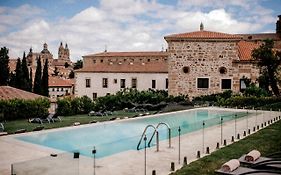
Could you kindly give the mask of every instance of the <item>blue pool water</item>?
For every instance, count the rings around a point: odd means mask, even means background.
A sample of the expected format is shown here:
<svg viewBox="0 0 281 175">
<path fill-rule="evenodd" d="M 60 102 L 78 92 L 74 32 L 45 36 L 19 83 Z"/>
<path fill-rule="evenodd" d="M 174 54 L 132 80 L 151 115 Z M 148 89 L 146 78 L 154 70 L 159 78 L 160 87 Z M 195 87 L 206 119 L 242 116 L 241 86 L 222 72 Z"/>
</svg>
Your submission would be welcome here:
<svg viewBox="0 0 281 175">
<path fill-rule="evenodd" d="M 96 157 L 103 157 L 124 151 L 131 150 L 136 150 L 137 145 L 144 129 L 147 125 L 151 124 L 156 126 L 159 122 L 165 122 L 171 127 L 172 137 L 178 136 L 178 128 L 181 127 L 181 134 L 183 134 L 201 129 L 203 121 L 205 122 L 205 127 L 216 125 L 221 122 L 221 117 L 223 118 L 223 122 L 234 119 L 236 114 L 239 117 L 247 116 L 246 112 L 215 110 L 210 108 L 208 109 L 198 109 L 181 112 L 158 115 L 154 117 L 147 117 L 121 121 L 109 122 L 94 124 L 83 127 L 74 127 L 70 129 L 60 130 L 52 132 L 40 132 L 30 135 L 17 137 L 17 139 L 53 148 L 69 152 L 78 151 L 82 154 L 88 156 L 92 156 L 91 151 L 94 145 L 97 151 Z M 167 139 L 167 129 L 162 125 L 159 129 L 159 134 L 160 140 Z M 153 129 L 149 129 L 147 133 L 148 139 L 152 135 Z M 144 148 L 144 143 L 142 143 L 140 147 Z"/>
</svg>

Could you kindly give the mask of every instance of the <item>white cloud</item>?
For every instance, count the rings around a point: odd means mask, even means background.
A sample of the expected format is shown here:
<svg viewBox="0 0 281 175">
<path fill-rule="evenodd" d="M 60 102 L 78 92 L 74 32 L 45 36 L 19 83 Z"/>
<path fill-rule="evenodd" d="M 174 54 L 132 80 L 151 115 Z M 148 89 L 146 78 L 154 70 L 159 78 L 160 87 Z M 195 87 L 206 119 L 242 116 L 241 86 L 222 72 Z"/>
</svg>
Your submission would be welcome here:
<svg viewBox="0 0 281 175">
<path fill-rule="evenodd" d="M 38 15 L 44 12 L 44 10 L 25 4 L 26 5 L 18 6 L 20 7 L 14 9 L 9 7 L 1 7 L 0 10 L 0 24 L 5 25 L 11 27 L 15 26 L 19 26 L 23 24 L 26 20 L 29 20 L 34 18 L 34 16 Z"/>
<path fill-rule="evenodd" d="M 183 32 L 189 32 L 199 30 L 200 21 L 204 22 L 205 30 L 218 31 L 228 33 L 248 33 L 260 31 L 265 24 L 271 23 L 277 20 L 271 15 L 271 11 L 260 6 L 252 0 L 245 1 L 241 0 L 231 2 L 226 0 L 210 2 L 209 0 L 190 1 L 181 0 L 178 5 L 165 5 L 153 0 L 124 0 L 120 1 L 112 0 L 100 0 L 100 6 L 94 7 L 89 7 L 81 11 L 70 18 L 61 18 L 60 20 L 51 22 L 43 19 L 40 15 L 43 10 L 38 8 L 27 5 L 12 10 L 11 12 L 7 12 L 7 8 L 0 7 L 0 19 L 9 16 L 14 20 L 17 26 L 21 26 L 16 30 L 5 35 L 0 35 L 0 46 L 7 46 L 10 50 L 12 57 L 22 56 L 23 51 L 28 50 L 31 45 L 37 53 L 42 50 L 42 46 L 44 42 L 48 43 L 49 49 L 57 59 L 57 51 L 60 41 L 67 42 L 73 60 L 81 59 L 81 56 L 86 54 L 104 51 L 106 44 L 108 51 L 132 51 L 161 50 L 162 45 L 167 46 L 163 37 L 168 34 Z M 248 3 L 242 2 L 254 2 L 252 8 L 259 9 L 262 15 L 257 14 L 245 15 L 242 18 L 234 13 L 238 10 L 235 7 L 246 9 L 250 8 Z M 6 21 L 0 23 L 0 31 L 7 31 L 12 26 L 6 18 Z M 15 11 L 25 8 L 31 12 L 26 13 L 27 18 L 20 15 Z M 202 4 L 206 7 L 212 7 L 211 10 L 205 11 L 196 8 Z M 224 8 L 229 5 L 233 8 Z M 34 12 L 37 17 L 32 17 Z M 186 6 L 195 8 L 189 9 Z M 189 6 L 185 3 L 189 2 Z M 31 9 L 35 9 L 32 13 Z"/>
</svg>

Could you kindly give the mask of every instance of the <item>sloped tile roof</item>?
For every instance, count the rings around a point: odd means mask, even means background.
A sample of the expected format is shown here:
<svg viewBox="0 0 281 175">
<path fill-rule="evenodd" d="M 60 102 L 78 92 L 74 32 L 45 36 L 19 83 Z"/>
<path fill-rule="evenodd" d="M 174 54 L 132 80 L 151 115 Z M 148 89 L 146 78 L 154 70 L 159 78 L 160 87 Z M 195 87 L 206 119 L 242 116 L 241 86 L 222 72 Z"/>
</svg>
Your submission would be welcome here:
<svg viewBox="0 0 281 175">
<path fill-rule="evenodd" d="M 26 91 L 12 87 L 8 86 L 0 86 L 0 98 L 1 100 L 18 99 L 33 100 L 39 98 L 48 98 L 40 95 L 39 95 Z"/>
<path fill-rule="evenodd" d="M 64 79 L 58 77 L 54 77 L 50 76 L 49 79 L 49 87 L 71 87 L 73 83 L 72 80 Z"/>
<path fill-rule="evenodd" d="M 238 54 L 240 61 L 250 61 L 252 58 L 251 54 L 254 49 L 259 47 L 259 44 L 253 43 L 255 42 L 239 41 L 238 44 Z"/>
<path fill-rule="evenodd" d="M 261 41 L 266 39 L 279 40 L 281 39 L 281 36 L 275 33 L 261 33 L 257 34 L 238 34 L 243 37 L 244 40 L 252 40 L 257 41 L 255 40 Z"/>
<path fill-rule="evenodd" d="M 137 62 L 127 63 L 129 62 L 116 63 L 118 62 L 112 63 L 97 63 L 93 65 L 86 67 L 75 71 L 78 72 L 95 72 L 114 73 L 168 73 L 168 63 L 164 61 L 159 61 L 157 62 L 144 62 L 146 63 Z"/>
<path fill-rule="evenodd" d="M 168 56 L 168 53 L 167 52 L 157 51 L 149 51 L 145 52 L 104 52 L 93 54 L 91 54 L 83 56 L 84 57 L 98 56 L 101 57 L 137 57 L 154 56 Z"/>
<path fill-rule="evenodd" d="M 216 32 L 201 30 L 202 31 L 197 31 L 185 33 L 174 34 L 166 36 L 164 38 L 169 40 L 170 39 L 241 39 L 243 38 L 239 35 L 236 35 L 224 33 Z"/>
</svg>

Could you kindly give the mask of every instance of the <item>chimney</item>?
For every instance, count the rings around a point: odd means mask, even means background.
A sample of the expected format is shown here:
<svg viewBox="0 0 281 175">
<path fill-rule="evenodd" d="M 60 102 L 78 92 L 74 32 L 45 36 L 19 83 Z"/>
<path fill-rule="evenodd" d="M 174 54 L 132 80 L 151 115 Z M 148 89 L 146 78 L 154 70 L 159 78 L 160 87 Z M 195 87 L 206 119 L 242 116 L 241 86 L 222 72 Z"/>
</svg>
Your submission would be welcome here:
<svg viewBox="0 0 281 175">
<path fill-rule="evenodd" d="M 277 34 L 281 34 L 281 15 L 278 15 L 278 19 L 276 23 L 276 32 Z"/>
</svg>

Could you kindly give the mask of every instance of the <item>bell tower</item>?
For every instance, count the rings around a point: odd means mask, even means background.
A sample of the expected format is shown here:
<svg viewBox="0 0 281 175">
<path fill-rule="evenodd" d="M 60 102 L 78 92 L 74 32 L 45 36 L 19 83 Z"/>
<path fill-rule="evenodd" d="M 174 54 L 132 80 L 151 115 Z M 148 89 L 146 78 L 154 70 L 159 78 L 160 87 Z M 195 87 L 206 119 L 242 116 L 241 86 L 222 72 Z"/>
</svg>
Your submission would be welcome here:
<svg viewBox="0 0 281 175">
<path fill-rule="evenodd" d="M 61 41 L 58 51 L 58 59 L 63 59 L 64 55 L 64 48 L 62 43 Z"/>
</svg>

